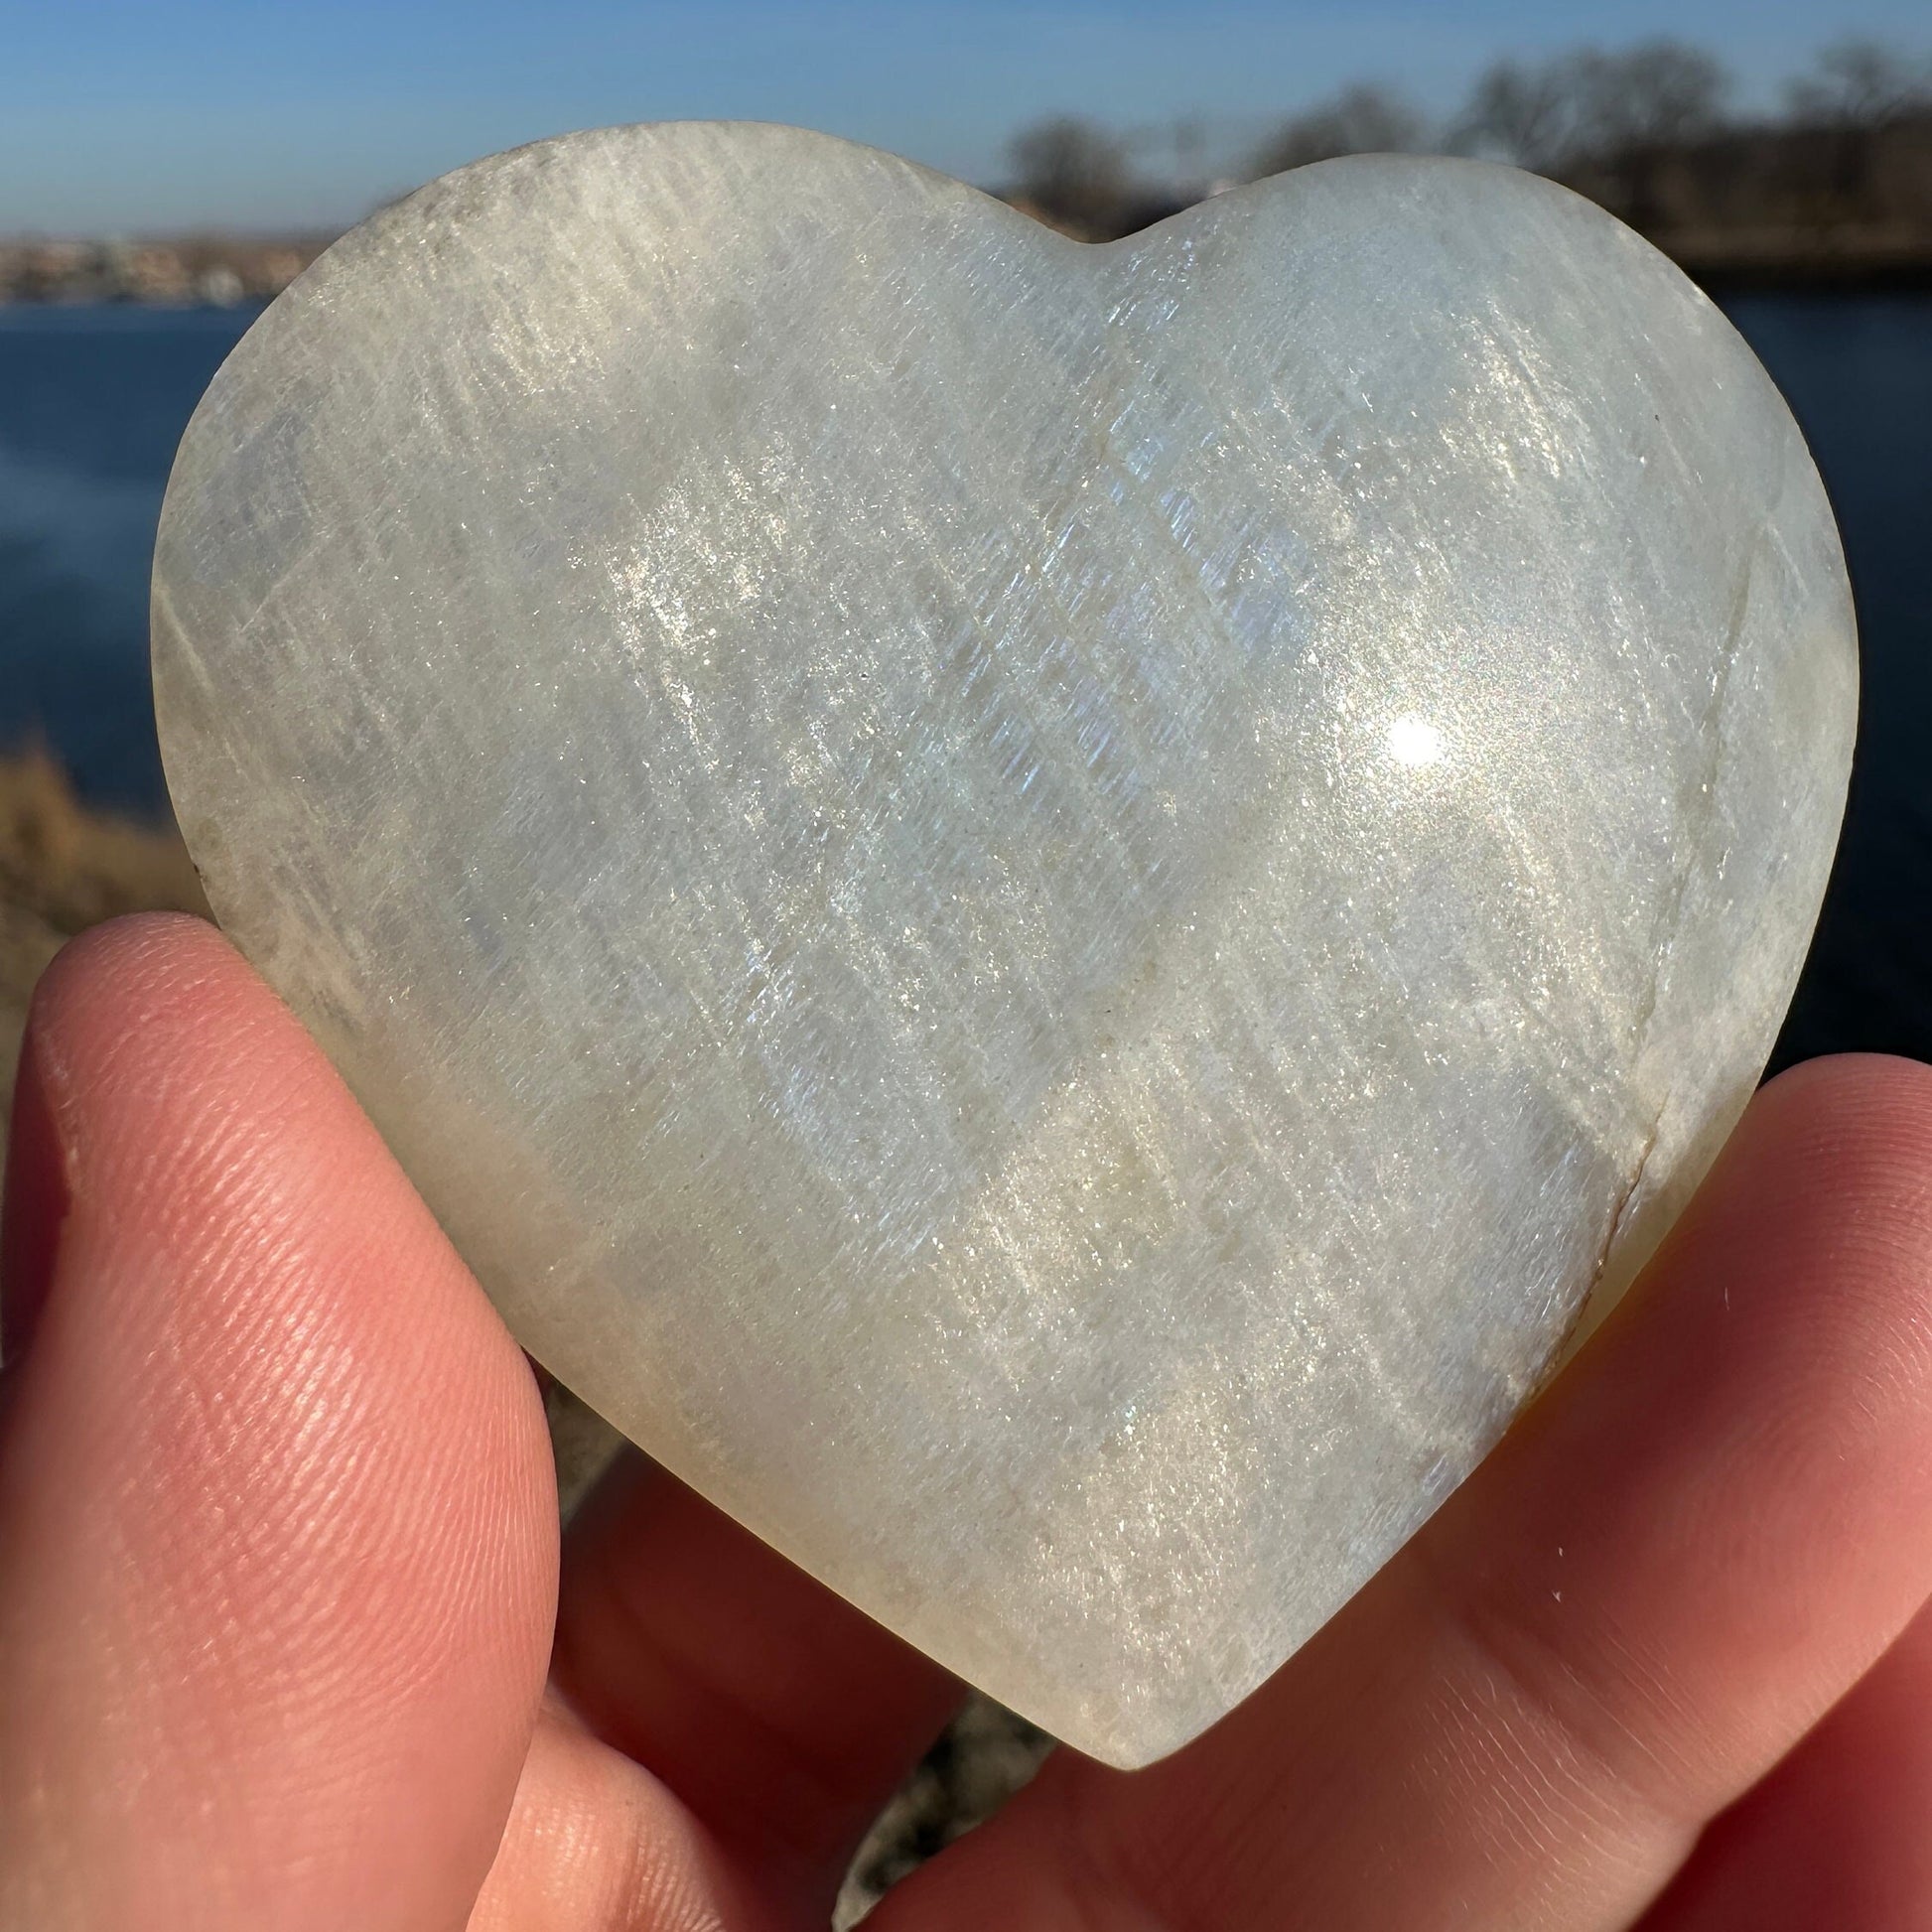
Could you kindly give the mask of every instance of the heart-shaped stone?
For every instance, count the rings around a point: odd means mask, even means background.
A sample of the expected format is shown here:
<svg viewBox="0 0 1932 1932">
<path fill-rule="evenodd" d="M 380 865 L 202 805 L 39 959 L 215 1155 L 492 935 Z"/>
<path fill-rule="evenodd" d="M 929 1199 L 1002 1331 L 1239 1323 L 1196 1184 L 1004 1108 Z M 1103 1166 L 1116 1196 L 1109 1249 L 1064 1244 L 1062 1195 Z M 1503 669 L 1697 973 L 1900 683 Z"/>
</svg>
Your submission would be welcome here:
<svg viewBox="0 0 1932 1932">
<path fill-rule="evenodd" d="M 1548 1370 L 1589 1296 L 1627 1280 L 1710 1160 L 1752 1086 L 1803 957 L 1842 811 L 1856 697 L 1852 613 L 1832 516 L 1788 412 L 1731 328 L 1659 254 L 1567 191 L 1478 164 L 1380 158 L 1328 164 L 1227 195 L 1137 238 L 1090 248 L 896 158 L 792 130 L 690 124 L 586 133 L 479 163 L 388 208 L 332 250 L 248 333 L 183 442 L 161 524 L 155 586 L 156 699 L 175 801 L 223 924 L 314 1029 L 526 1346 L 654 1455 L 876 1617 L 1083 1749 L 1128 1765 L 1172 1749 L 1234 1704 L 1338 1607 L 1475 1464 Z"/>
</svg>

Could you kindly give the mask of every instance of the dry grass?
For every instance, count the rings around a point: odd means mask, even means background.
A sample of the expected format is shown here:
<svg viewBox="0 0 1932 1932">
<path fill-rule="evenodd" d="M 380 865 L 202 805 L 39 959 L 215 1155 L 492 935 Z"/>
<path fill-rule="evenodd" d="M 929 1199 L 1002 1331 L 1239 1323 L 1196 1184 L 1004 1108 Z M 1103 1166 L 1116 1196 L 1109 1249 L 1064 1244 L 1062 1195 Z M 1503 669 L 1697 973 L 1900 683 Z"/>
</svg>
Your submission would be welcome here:
<svg viewBox="0 0 1932 1932">
<path fill-rule="evenodd" d="M 30 751 L 0 759 L 0 1097 L 10 1098 L 27 1002 L 42 971 L 67 938 L 111 916 L 138 910 L 175 909 L 207 914 L 207 905 L 196 871 L 173 824 L 149 824 L 94 811 L 78 801 L 64 770 L 44 752 Z"/>
</svg>

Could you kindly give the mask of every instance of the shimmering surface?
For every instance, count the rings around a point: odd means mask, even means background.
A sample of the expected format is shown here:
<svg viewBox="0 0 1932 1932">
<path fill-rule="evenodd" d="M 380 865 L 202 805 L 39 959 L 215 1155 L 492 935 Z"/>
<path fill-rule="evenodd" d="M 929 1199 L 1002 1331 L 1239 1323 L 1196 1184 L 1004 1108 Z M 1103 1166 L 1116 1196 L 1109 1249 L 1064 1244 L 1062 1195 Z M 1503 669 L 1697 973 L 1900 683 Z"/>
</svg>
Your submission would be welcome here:
<svg viewBox="0 0 1932 1932">
<path fill-rule="evenodd" d="M 183 445 L 162 523 L 154 597 L 157 702 L 174 798 L 224 924 L 318 1034 L 527 1346 L 651 1452 L 876 1616 L 1076 1745 L 1123 1763 L 1170 1750 L 1238 1700 L 1346 1598 L 1480 1458 L 1559 1351 L 1594 1282 L 1620 1287 L 1706 1165 L 1747 1094 L 1801 962 L 1841 812 L 1854 710 L 1852 611 L 1829 509 L 1785 408 L 1728 325 L 1657 255 L 1586 203 L 1522 175 L 1444 161 L 1337 162 L 1227 196 L 1137 239 L 1088 249 L 894 158 L 784 129 L 693 125 L 591 133 L 477 164 L 384 212 L 341 244 L 255 327 L 212 387 Z"/>
</svg>

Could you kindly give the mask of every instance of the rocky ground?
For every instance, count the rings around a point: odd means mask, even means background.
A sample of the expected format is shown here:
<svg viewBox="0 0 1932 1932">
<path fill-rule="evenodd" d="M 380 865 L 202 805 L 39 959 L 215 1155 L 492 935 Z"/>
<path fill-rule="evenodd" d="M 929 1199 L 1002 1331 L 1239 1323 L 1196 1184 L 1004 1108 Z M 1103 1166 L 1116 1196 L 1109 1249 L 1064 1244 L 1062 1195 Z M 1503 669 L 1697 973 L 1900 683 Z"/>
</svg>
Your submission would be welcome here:
<svg viewBox="0 0 1932 1932">
<path fill-rule="evenodd" d="M 27 1004 L 39 975 L 67 938 L 108 917 L 149 908 L 207 912 L 198 878 L 175 828 L 95 813 L 78 802 L 60 767 L 44 755 L 30 753 L 0 759 L 0 1098 L 10 1100 Z M 835 1922 L 851 1926 L 889 1885 L 990 1814 L 1031 1776 L 1048 1748 L 1048 1739 L 997 1706 L 975 1698 L 887 1809 L 856 1860 Z M 559 1475 L 560 1506 L 567 1515 L 618 1447 L 616 1434 L 560 1387 L 546 1397 Z M 5 1109 L 0 1109 L 0 1149 L 4 1146 Z"/>
</svg>

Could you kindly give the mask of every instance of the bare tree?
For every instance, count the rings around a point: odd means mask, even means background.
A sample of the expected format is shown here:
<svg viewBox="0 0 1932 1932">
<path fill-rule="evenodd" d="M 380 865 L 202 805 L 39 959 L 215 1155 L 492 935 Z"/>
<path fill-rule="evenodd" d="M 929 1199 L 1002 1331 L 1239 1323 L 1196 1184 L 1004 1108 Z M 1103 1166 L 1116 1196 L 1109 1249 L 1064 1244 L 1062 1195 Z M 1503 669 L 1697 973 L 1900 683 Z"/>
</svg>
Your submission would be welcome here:
<svg viewBox="0 0 1932 1932">
<path fill-rule="evenodd" d="M 1896 169 L 1886 167 L 1886 154 L 1901 122 L 1932 107 L 1932 70 L 1880 43 L 1853 39 L 1826 48 L 1817 57 L 1812 70 L 1787 87 L 1787 106 L 1801 133 L 1820 144 L 1820 174 L 1813 187 L 1817 220 L 1826 227 L 1845 220 L 1881 218 L 1888 204 L 1898 201 Z M 1907 190 L 1907 199 L 1926 206 L 1925 176 L 1921 168 L 1916 193 Z M 1888 175 L 1894 184 L 1889 194 L 1885 185 Z"/>
<path fill-rule="evenodd" d="M 1401 96 L 1374 85 L 1356 85 L 1287 121 L 1254 158 L 1253 171 L 1258 175 L 1270 175 L 1314 162 L 1351 154 L 1382 152 L 1414 152 L 1429 145 L 1430 125 L 1414 105 Z"/>
<path fill-rule="evenodd" d="M 1486 155 L 1544 175 L 1559 172 L 1576 150 L 1583 115 L 1575 58 L 1527 66 L 1508 60 L 1496 62 L 1478 77 L 1468 103 L 1451 128 L 1449 144 L 1458 152 Z"/>
<path fill-rule="evenodd" d="M 1023 130 L 1010 144 L 1009 153 L 1015 173 L 1015 193 L 1050 217 L 1080 227 L 1106 231 L 1118 222 L 1131 195 L 1125 151 L 1120 142 L 1090 122 L 1064 115 Z"/>
<path fill-rule="evenodd" d="M 1729 79 L 1720 63 L 1708 52 L 1676 41 L 1661 39 L 1641 44 L 1618 55 L 1590 57 L 1586 66 L 1587 138 L 1607 149 L 1682 143 L 1712 134 L 1723 124 Z"/>
<path fill-rule="evenodd" d="M 1812 72 L 1793 80 L 1786 89 L 1787 104 L 1794 119 L 1803 123 L 1842 128 L 1877 129 L 1915 110 L 1932 107 L 1932 66 L 1907 59 L 1901 52 L 1874 41 L 1852 39 L 1828 47 L 1817 56 Z"/>
<path fill-rule="evenodd" d="M 1706 136 L 1720 127 L 1729 78 L 1708 52 L 1661 38 L 1617 52 L 1587 49 L 1529 67 L 1504 60 L 1479 76 L 1469 102 L 1453 126 L 1453 145 L 1465 152 L 1486 153 L 1541 173 L 1561 175 L 1585 161 L 1618 162 L 1640 151 Z"/>
<path fill-rule="evenodd" d="M 1672 171 L 1672 154 L 1721 130 L 1728 78 L 1721 66 L 1708 52 L 1661 38 L 1612 55 L 1590 51 L 1576 57 L 1579 103 L 1578 153 L 1565 175 L 1643 231 L 1668 222 L 1666 181 Z"/>
</svg>

